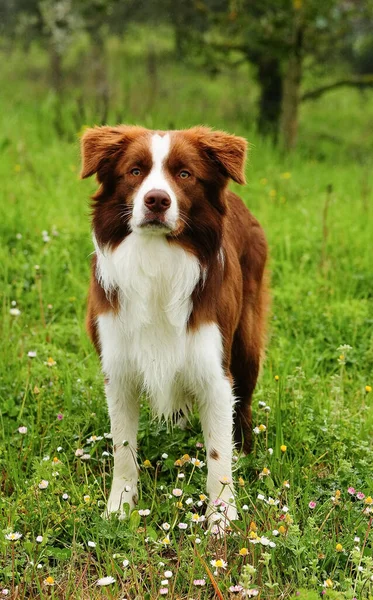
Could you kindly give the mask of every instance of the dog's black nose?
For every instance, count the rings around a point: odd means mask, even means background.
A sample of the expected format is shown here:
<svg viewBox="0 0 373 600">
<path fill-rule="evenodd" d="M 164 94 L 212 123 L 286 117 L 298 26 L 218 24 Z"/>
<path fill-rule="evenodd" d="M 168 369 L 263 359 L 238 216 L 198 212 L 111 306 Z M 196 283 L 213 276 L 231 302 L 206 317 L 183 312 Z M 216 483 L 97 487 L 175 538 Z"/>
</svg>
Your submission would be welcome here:
<svg viewBox="0 0 373 600">
<path fill-rule="evenodd" d="M 153 189 L 146 193 L 144 197 L 144 203 L 147 208 L 151 211 L 157 213 L 161 213 L 166 211 L 170 207 L 171 203 L 171 199 L 168 193 L 162 190 Z"/>
</svg>

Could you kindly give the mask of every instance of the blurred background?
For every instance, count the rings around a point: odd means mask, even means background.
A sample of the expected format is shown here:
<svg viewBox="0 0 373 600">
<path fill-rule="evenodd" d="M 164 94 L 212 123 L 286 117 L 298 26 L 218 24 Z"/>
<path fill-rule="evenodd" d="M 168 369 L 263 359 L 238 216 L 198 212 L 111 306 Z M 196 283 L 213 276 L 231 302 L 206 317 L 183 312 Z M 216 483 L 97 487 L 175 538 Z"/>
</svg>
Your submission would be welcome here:
<svg viewBox="0 0 373 600">
<path fill-rule="evenodd" d="M 366 164 L 373 146 L 373 3 L 368 0 L 179 0 L 3 0 L 0 4 L 0 68 L 3 110 L 21 110 L 24 117 L 31 117 L 40 137 L 54 134 L 71 142 L 86 125 L 109 123 L 134 122 L 153 128 L 175 128 L 204 123 L 253 136 L 254 140 L 264 138 L 285 152 L 298 148 L 302 154 L 320 160 L 331 154 Z M 8 139 L 0 134 L 0 144 L 7 145 Z"/>
</svg>

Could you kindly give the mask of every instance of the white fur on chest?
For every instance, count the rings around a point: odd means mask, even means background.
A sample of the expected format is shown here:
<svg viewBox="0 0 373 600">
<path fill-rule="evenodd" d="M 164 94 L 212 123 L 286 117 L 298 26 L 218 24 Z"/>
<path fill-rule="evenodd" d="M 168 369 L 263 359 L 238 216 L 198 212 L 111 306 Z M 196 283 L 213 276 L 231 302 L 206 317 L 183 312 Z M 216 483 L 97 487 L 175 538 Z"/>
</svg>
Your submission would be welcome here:
<svg viewBox="0 0 373 600">
<path fill-rule="evenodd" d="M 207 326 L 203 328 L 205 340 L 201 340 L 201 347 L 196 342 L 196 334 L 188 333 L 187 324 L 192 308 L 192 293 L 200 277 L 200 266 L 198 260 L 178 246 L 169 244 L 163 236 L 141 235 L 131 233 L 114 252 L 102 251 L 95 243 L 98 261 L 97 274 L 106 292 L 119 288 L 120 309 L 118 314 L 108 313 L 99 316 L 98 324 L 102 355 L 103 370 L 109 379 L 136 380 L 140 388 L 146 391 L 156 412 L 167 416 L 187 404 L 186 387 L 193 387 L 194 380 L 204 361 L 199 356 L 203 350 L 208 354 L 213 353 L 215 359 L 209 368 L 218 369 L 221 358 L 221 338 L 217 326 Z"/>
</svg>

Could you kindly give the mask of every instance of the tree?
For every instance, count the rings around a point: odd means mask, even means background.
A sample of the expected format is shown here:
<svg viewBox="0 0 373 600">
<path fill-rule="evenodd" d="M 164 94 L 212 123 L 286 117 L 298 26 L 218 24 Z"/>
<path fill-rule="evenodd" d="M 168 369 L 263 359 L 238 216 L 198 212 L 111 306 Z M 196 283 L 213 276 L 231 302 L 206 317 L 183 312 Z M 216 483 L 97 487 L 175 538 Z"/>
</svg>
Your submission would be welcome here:
<svg viewBox="0 0 373 600">
<path fill-rule="evenodd" d="M 200 0 L 195 3 L 195 17 L 193 22 L 189 14 L 189 26 L 203 16 L 203 26 L 192 28 L 191 41 L 199 50 L 211 56 L 211 49 L 215 51 L 216 63 L 237 60 L 237 53 L 255 67 L 257 81 L 260 88 L 258 130 L 264 134 L 271 134 L 276 141 L 279 136 L 281 145 L 288 150 L 296 145 L 298 126 L 298 115 L 301 102 L 317 97 L 331 89 L 347 85 L 364 87 L 371 86 L 373 78 L 366 74 L 362 77 L 344 76 L 339 80 L 302 94 L 301 87 L 305 72 L 325 75 L 325 68 L 342 64 L 343 54 L 362 29 L 366 30 L 367 19 L 372 19 L 373 9 L 371 0 L 362 3 L 352 0 L 262 0 L 258 2 L 254 0 Z M 175 4 L 183 4 L 182 0 Z"/>
</svg>

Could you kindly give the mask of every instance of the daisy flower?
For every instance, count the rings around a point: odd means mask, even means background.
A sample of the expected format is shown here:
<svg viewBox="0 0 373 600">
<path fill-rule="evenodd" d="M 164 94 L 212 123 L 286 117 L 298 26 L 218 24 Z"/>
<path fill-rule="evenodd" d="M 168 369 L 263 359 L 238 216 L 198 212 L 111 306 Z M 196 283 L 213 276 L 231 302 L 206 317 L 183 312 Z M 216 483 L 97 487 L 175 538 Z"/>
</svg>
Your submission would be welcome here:
<svg viewBox="0 0 373 600">
<path fill-rule="evenodd" d="M 314 509 L 316 506 L 316 502 L 314 501 L 310 501 L 308 505 L 310 509 Z"/>
<path fill-rule="evenodd" d="M 99 441 L 103 439 L 103 436 L 99 436 L 93 435 L 88 438 L 87 439 L 87 443 L 90 444 L 95 443 L 93 442 Z"/>
<path fill-rule="evenodd" d="M 174 488 L 172 491 L 172 495 L 176 497 L 181 497 L 183 493 L 183 491 L 179 488 Z"/>
<path fill-rule="evenodd" d="M 105 586 L 113 584 L 116 581 L 114 577 L 110 576 L 106 576 L 97 580 L 96 585 L 97 586 Z"/>
<path fill-rule="evenodd" d="M 268 497 L 268 500 L 265 499 L 264 501 L 269 505 L 271 506 L 275 506 L 279 504 L 279 500 L 277 499 L 273 499 L 272 497 Z"/>
<path fill-rule="evenodd" d="M 213 559 L 215 560 L 211 560 L 210 563 L 213 567 L 217 569 L 219 568 L 226 569 L 227 565 L 227 562 L 222 559 Z"/>
<path fill-rule="evenodd" d="M 138 513 L 140 516 L 144 516 L 145 517 L 150 515 L 150 510 L 148 509 L 140 509 L 138 512 Z"/>
<path fill-rule="evenodd" d="M 26 426 L 21 426 L 18 428 L 18 432 L 23 435 L 28 433 L 27 432 L 28 430 Z"/>
<path fill-rule="evenodd" d="M 205 463 L 197 458 L 193 458 L 192 457 L 191 462 L 194 466 L 199 468 L 202 469 L 205 465 Z"/>
<path fill-rule="evenodd" d="M 265 466 L 259 475 L 259 478 L 262 478 L 270 475 L 270 470 L 266 467 Z"/>
<path fill-rule="evenodd" d="M 224 475 L 219 478 L 220 483 L 222 483 L 224 485 L 228 485 L 232 484 L 232 480 L 231 477 Z"/>
<path fill-rule="evenodd" d="M 5 534 L 5 538 L 9 541 L 15 541 L 19 540 L 22 536 L 22 534 L 18 532 L 11 532 L 13 533 Z"/>
<path fill-rule="evenodd" d="M 55 360 L 51 357 L 48 357 L 47 361 L 43 363 L 47 366 L 50 367 L 56 366 L 55 365 L 57 364 Z"/>
<path fill-rule="evenodd" d="M 42 480 L 38 485 L 39 489 L 43 490 L 47 488 L 49 484 L 50 483 L 46 480 Z"/>
</svg>

